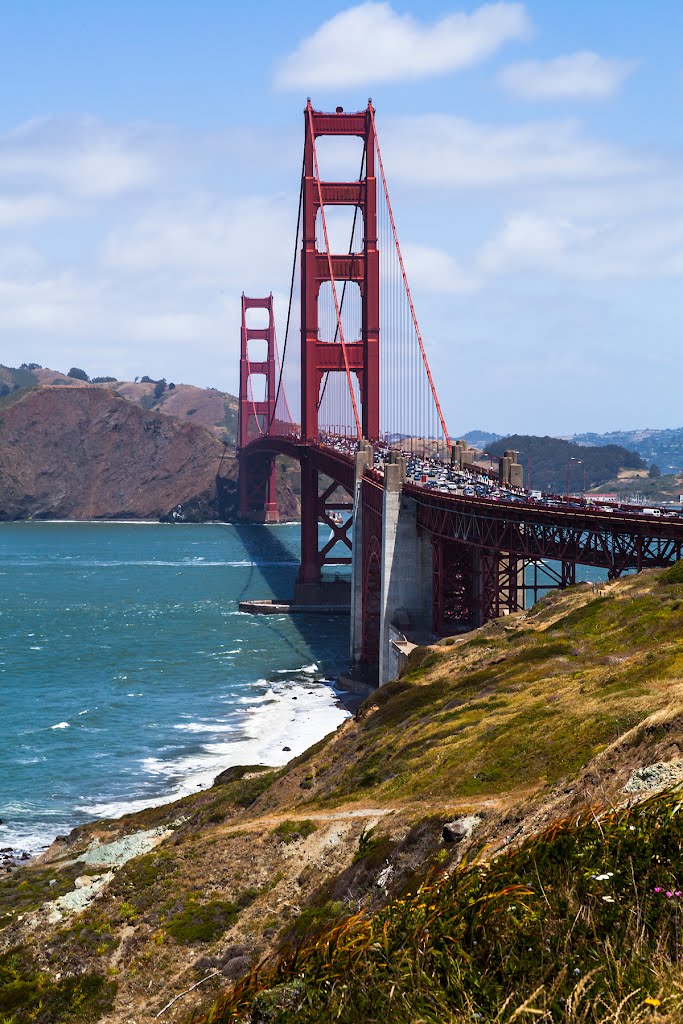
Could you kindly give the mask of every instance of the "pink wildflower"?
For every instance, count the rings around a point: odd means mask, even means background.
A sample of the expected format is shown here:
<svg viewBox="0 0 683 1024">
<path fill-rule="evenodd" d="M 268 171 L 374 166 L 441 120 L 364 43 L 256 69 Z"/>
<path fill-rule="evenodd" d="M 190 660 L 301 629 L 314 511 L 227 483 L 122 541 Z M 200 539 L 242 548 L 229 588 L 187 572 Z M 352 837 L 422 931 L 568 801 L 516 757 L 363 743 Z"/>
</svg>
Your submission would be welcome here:
<svg viewBox="0 0 683 1024">
<path fill-rule="evenodd" d="M 661 887 L 655 887 L 654 890 L 655 893 L 659 893 L 662 891 Z"/>
</svg>

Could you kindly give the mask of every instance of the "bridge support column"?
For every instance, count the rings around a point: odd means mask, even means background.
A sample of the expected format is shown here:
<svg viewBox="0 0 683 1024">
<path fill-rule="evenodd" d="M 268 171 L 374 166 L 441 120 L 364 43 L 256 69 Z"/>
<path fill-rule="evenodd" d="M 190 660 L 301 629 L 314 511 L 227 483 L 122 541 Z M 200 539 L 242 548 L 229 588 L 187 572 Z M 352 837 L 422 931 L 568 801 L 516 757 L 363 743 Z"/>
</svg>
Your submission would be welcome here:
<svg viewBox="0 0 683 1024">
<path fill-rule="evenodd" d="M 523 561 L 508 553 L 494 550 L 481 549 L 476 553 L 475 568 L 473 578 L 473 598 L 474 618 L 473 625 L 477 627 L 503 615 L 524 609 L 525 605 L 524 572 Z"/>
<path fill-rule="evenodd" d="M 426 534 L 418 532 L 416 502 L 402 494 L 405 477 L 405 460 L 400 456 L 392 456 L 389 463 L 385 464 L 383 507 L 379 663 L 379 686 L 387 683 L 395 674 L 396 659 L 393 655 L 392 634 L 406 630 L 413 636 L 425 640 L 431 636 L 432 602 L 432 553 L 430 541 Z"/>
<path fill-rule="evenodd" d="M 275 457 L 262 456 L 239 456 L 239 519 L 261 523 L 279 523 L 279 515 L 276 498 L 276 474 Z"/>
<path fill-rule="evenodd" d="M 307 455 L 301 463 L 301 563 L 296 588 L 296 602 L 306 603 L 308 593 L 319 590 L 321 580 L 320 565 L 318 555 L 318 474 Z"/>
<path fill-rule="evenodd" d="M 354 479 L 353 529 L 352 567 L 350 621 L 350 663 L 352 671 L 357 671 L 361 665 L 363 650 L 363 621 L 364 617 L 363 600 L 363 548 L 362 481 L 365 468 L 372 468 L 374 461 L 373 448 L 371 442 L 361 441 L 355 456 Z"/>
</svg>

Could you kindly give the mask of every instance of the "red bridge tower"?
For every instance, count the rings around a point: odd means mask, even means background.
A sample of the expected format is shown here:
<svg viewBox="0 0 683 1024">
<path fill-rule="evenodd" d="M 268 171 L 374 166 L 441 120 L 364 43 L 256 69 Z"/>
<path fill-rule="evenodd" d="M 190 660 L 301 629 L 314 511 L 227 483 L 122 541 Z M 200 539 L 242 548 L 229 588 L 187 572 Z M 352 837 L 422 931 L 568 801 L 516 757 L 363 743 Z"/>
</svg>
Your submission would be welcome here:
<svg viewBox="0 0 683 1024">
<path fill-rule="evenodd" d="M 375 135 L 371 104 L 362 112 L 346 113 L 339 106 L 334 114 L 314 111 L 309 100 L 305 112 L 305 136 L 302 190 L 303 200 L 303 224 L 301 262 L 301 398 L 302 439 L 314 443 L 319 440 L 318 416 L 323 378 L 329 374 L 355 374 L 360 401 L 359 434 L 370 440 L 378 440 L 380 430 L 380 374 L 379 351 L 380 305 L 379 256 L 377 245 L 377 183 L 375 175 Z M 322 566 L 328 560 L 318 547 L 318 524 L 331 497 L 330 488 L 321 497 L 317 473 L 308 457 L 302 461 L 302 547 L 298 594 L 303 600 L 307 589 L 313 594 L 320 583 Z M 360 338 L 344 339 L 341 328 L 330 338 L 320 338 L 318 307 L 320 290 L 324 282 L 331 282 L 337 304 L 337 283 L 352 282 L 359 286 L 362 306 Z M 362 138 L 364 148 L 363 171 L 359 180 L 339 182 L 321 181 L 315 140 L 324 136 L 349 136 Z M 358 253 L 332 254 L 328 249 L 325 208 L 332 206 L 356 207 L 363 220 L 363 249 Z M 325 252 L 317 247 L 316 236 L 319 214 L 323 229 Z"/>
<path fill-rule="evenodd" d="M 268 433 L 275 417 L 276 383 L 275 329 L 272 294 L 265 298 L 249 298 L 242 294 L 242 311 L 238 429 L 237 447 L 240 452 L 251 440 Z M 278 522 L 279 518 L 276 500 L 276 473 L 274 456 L 263 453 L 240 459 L 239 488 L 239 518 L 262 522 Z M 247 313 L 248 309 L 264 309 L 268 311 L 268 326 L 263 328 L 247 327 Z M 267 342 L 266 359 L 255 361 L 249 358 L 249 341 Z M 255 400 L 252 377 L 265 377 L 265 397 L 261 400 Z"/>
</svg>

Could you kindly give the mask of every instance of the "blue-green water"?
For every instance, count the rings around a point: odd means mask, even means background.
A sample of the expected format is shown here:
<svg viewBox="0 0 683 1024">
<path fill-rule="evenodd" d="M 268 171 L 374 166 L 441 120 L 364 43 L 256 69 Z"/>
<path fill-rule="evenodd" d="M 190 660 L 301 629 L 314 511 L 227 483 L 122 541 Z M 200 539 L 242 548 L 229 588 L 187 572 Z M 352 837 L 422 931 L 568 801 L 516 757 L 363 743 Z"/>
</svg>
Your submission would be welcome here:
<svg viewBox="0 0 683 1024">
<path fill-rule="evenodd" d="M 327 680 L 347 663 L 348 620 L 342 617 L 251 616 L 238 612 L 239 599 L 291 595 L 298 563 L 299 526 L 256 527 L 125 524 L 22 523 L 0 525 L 0 819 L 0 845 L 35 850 L 79 822 L 160 801 L 207 784 L 221 769 L 236 763 L 282 763 L 334 728 L 346 715 Z"/>
</svg>

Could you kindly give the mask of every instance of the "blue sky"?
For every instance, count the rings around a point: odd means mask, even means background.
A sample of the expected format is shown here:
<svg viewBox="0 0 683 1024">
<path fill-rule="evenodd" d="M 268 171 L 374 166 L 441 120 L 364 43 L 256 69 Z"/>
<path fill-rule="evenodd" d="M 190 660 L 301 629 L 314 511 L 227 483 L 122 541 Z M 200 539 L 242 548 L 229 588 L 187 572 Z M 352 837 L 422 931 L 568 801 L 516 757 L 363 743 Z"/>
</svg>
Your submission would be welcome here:
<svg viewBox="0 0 683 1024">
<path fill-rule="evenodd" d="M 683 5 L 676 0 L 512 3 L 338 3 L 100 2 L 25 2 L 3 6 L 0 76 L 0 362 L 34 361 L 62 370 L 77 364 L 92 374 L 149 375 L 236 390 L 240 293 L 273 293 L 283 316 L 294 235 L 305 96 L 319 108 L 360 108 L 373 98 L 397 220 L 418 313 L 450 428 L 549 433 L 683 424 L 679 395 L 683 296 Z"/>
</svg>

